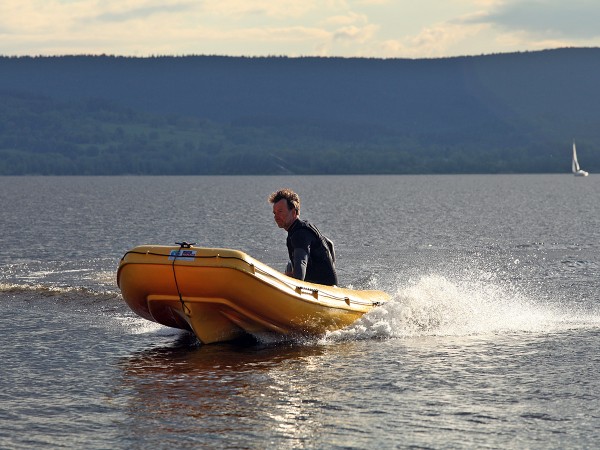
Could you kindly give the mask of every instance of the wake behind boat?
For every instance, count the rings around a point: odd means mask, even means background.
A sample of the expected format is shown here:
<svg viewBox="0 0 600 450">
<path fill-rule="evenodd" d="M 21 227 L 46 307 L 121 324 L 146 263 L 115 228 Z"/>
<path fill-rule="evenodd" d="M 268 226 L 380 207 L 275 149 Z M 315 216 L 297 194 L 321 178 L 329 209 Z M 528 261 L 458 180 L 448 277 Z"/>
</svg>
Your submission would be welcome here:
<svg viewBox="0 0 600 450">
<path fill-rule="evenodd" d="M 206 344 L 233 340 L 246 334 L 259 335 L 266 333 L 287 336 L 316 336 L 348 326 L 367 312 L 390 299 L 385 292 L 373 290 L 356 290 L 310 283 L 288 277 L 240 251 L 228 249 L 194 247 L 184 243 L 178 247 L 154 245 L 137 246 L 123 256 L 118 269 L 117 283 L 127 304 L 135 313 L 144 318 L 167 326 L 193 331 L 201 342 Z"/>
<path fill-rule="evenodd" d="M 575 142 L 573 140 L 572 149 L 573 154 L 572 157 L 572 173 L 576 176 L 588 176 L 589 174 L 588 172 L 581 169 L 578 161 Z"/>
</svg>

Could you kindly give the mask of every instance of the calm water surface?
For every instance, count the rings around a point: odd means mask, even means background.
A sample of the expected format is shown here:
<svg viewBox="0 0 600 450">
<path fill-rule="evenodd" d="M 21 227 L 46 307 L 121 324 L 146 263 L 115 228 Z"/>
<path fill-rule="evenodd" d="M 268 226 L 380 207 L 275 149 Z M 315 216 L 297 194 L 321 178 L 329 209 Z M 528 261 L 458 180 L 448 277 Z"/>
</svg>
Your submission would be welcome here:
<svg viewBox="0 0 600 450">
<path fill-rule="evenodd" d="M 0 177 L 0 357 L 0 448 L 316 448 L 591 448 L 600 441 L 600 191 L 600 176 L 577 179 L 568 175 L 507 176 L 180 177 Z M 238 248 L 274 267 L 285 268 L 285 233 L 274 225 L 267 194 L 286 185 L 302 194 L 302 214 L 335 240 L 341 284 L 356 287 L 387 290 L 394 299 L 348 328 L 311 341 L 274 343 L 254 340 L 233 344 L 200 346 L 191 335 L 139 319 L 126 308 L 114 280 L 120 256 L 133 246 L 146 243 L 170 244 L 183 239 L 204 246 Z"/>
</svg>

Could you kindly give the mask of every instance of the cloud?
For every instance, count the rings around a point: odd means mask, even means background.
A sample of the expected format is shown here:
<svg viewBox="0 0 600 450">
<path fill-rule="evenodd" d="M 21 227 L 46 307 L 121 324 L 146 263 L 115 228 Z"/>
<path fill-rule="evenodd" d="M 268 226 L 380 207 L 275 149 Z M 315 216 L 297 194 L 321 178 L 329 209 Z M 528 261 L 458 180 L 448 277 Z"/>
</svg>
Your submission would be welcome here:
<svg viewBox="0 0 600 450">
<path fill-rule="evenodd" d="M 375 25 L 371 25 L 359 26 L 352 25 L 350 26 L 342 27 L 336 30 L 333 34 L 333 39 L 337 41 L 348 41 L 360 43 L 364 43 L 372 39 L 378 28 L 379 27 Z"/>
<path fill-rule="evenodd" d="M 586 39 L 600 36 L 600 3 L 596 0 L 533 0 L 517 1 L 513 0 L 504 2 L 494 7 L 489 12 L 467 19 L 472 23 L 486 23 L 499 28 L 513 32 L 524 32 L 542 38 L 563 38 Z"/>
<path fill-rule="evenodd" d="M 16 36 L 27 36 L 33 34 L 46 32 L 54 28 L 55 24 L 62 24 L 68 15 L 65 8 L 55 2 L 21 2 L 14 0 L 0 2 L 0 27 L 4 29 L 4 32 Z"/>
<path fill-rule="evenodd" d="M 254 0 L 250 1 L 246 0 L 204 0 L 201 4 L 200 8 L 204 13 L 232 17 L 255 16 L 262 16 L 270 18 L 282 19 L 287 18 L 299 18 L 318 7 L 316 0 L 305 0 L 301 1 L 293 0 Z"/>
<path fill-rule="evenodd" d="M 331 16 L 321 22 L 322 30 L 329 30 L 327 32 L 334 41 L 343 41 L 360 43 L 364 43 L 373 39 L 380 27 L 378 25 L 369 23 L 369 19 L 367 15 L 357 13 L 353 11 L 349 11 L 344 14 Z"/>
<path fill-rule="evenodd" d="M 224 54 L 253 56 L 270 54 L 389 57 L 438 57 L 583 45 L 596 46 L 600 37 L 600 2 L 596 0 L 422 0 L 419 4 L 385 0 L 30 0 L 0 0 L 0 54 L 49 54 L 104 53 L 128 55 L 177 54 Z"/>
<path fill-rule="evenodd" d="M 390 0 L 357 0 L 357 3 L 360 5 L 384 5 L 390 3 Z"/>
<path fill-rule="evenodd" d="M 353 24 L 364 24 L 368 23 L 368 17 L 364 14 L 360 14 L 349 10 L 346 14 L 327 17 L 327 18 L 321 22 L 325 26 L 347 26 Z"/>
<path fill-rule="evenodd" d="M 94 16 L 91 19 L 95 21 L 106 22 L 124 22 L 132 20 L 146 19 L 151 16 L 159 14 L 177 14 L 188 11 L 193 9 L 193 5 L 188 3 L 154 4 L 145 3 L 131 6 L 101 13 Z"/>
<path fill-rule="evenodd" d="M 419 33 L 413 36 L 408 36 L 403 39 L 393 39 L 382 42 L 380 52 L 389 57 L 407 57 L 411 58 L 426 57 L 441 57 L 447 55 L 450 49 L 460 45 L 464 42 L 474 40 L 486 27 L 486 25 L 475 24 L 468 26 L 463 26 L 450 22 L 442 22 L 422 29 Z M 462 52 L 456 51 L 457 55 Z"/>
<path fill-rule="evenodd" d="M 271 42 L 274 40 L 286 42 L 325 39 L 329 38 L 330 34 L 320 29 L 300 26 L 294 26 L 290 27 L 284 27 L 264 28 L 266 27 L 238 29 L 227 31 L 221 31 L 213 30 L 205 36 L 206 38 L 234 40 L 244 41 L 250 39 L 265 42 Z"/>
</svg>

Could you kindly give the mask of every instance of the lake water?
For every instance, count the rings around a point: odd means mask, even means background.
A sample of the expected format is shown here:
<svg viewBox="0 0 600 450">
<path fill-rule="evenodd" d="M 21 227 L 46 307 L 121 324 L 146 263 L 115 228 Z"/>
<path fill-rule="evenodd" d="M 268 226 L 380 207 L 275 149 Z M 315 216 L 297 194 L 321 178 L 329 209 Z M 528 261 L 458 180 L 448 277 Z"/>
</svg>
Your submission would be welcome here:
<svg viewBox="0 0 600 450">
<path fill-rule="evenodd" d="M 0 177 L 0 448 L 246 448 L 250 449 L 343 448 L 594 448 L 600 439 L 600 177 L 576 178 L 569 175 L 484 175 L 473 176 L 187 177 Z M 191 335 L 139 319 L 125 306 L 115 282 L 116 268 L 124 252 L 140 243 L 170 244 L 184 239 L 202 246 L 237 248 L 274 267 L 286 267 L 285 232 L 275 227 L 267 197 L 273 190 L 288 186 L 301 193 L 303 215 L 335 240 L 341 285 L 386 290 L 394 299 L 346 329 L 311 341 L 276 343 L 254 342 L 200 346 Z"/>
</svg>

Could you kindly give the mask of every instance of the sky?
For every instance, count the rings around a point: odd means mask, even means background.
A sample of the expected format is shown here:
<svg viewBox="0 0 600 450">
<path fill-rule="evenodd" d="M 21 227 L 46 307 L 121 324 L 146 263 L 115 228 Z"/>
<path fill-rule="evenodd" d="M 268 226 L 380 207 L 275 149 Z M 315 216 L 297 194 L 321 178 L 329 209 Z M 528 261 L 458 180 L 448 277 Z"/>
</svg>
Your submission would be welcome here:
<svg viewBox="0 0 600 450">
<path fill-rule="evenodd" d="M 190 55 L 273 56 L 330 56 L 386 58 L 432 58 L 539 50 L 563 47 L 600 47 L 600 1 L 596 0 L 0 0 L 0 56 L 102 54 L 129 56 Z"/>
</svg>

